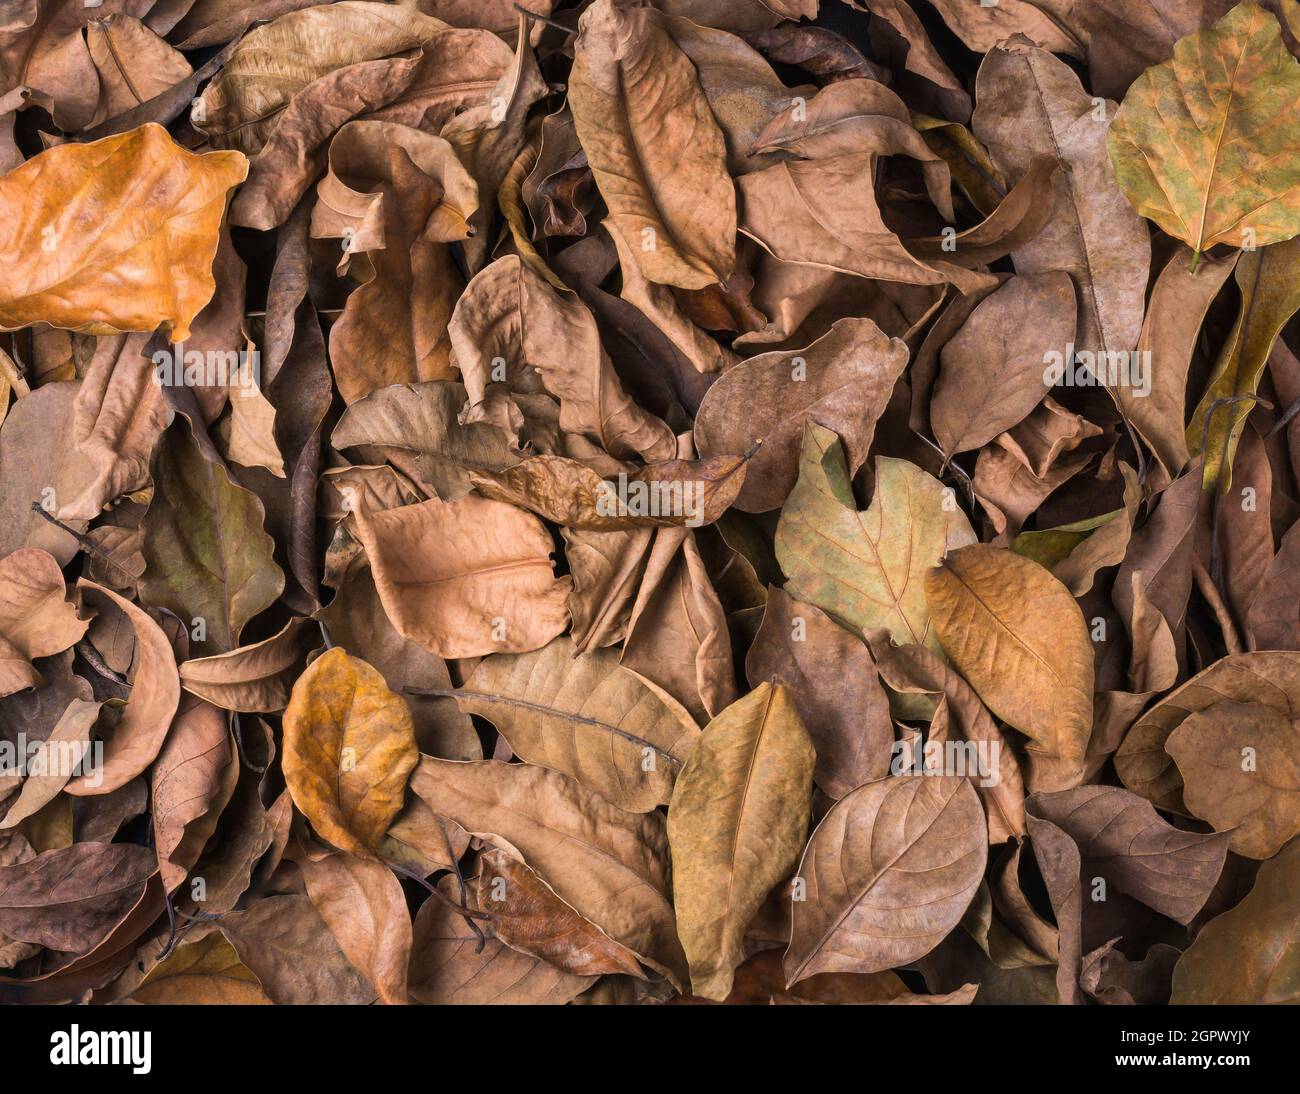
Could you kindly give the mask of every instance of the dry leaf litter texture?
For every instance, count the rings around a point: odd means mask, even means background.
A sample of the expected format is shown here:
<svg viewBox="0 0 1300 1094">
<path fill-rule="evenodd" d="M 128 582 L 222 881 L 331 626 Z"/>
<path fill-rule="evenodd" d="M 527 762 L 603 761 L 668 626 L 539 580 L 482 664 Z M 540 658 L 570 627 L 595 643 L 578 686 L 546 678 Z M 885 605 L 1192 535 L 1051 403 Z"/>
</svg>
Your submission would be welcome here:
<svg viewBox="0 0 1300 1094">
<path fill-rule="evenodd" d="M 0 1003 L 1101 1005 L 1300 1002 L 1300 136 L 1300 4 L 1295 0 L 732 0 L 24 0 L 0 17 Z"/>
</svg>

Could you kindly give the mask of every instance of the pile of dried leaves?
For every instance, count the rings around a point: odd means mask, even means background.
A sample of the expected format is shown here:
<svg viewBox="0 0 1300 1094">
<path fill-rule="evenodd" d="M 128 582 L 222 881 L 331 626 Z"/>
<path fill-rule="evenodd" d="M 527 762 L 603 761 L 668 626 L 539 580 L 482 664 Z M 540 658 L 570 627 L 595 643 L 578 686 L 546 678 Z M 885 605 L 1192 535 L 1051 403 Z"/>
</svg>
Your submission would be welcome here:
<svg viewBox="0 0 1300 1094">
<path fill-rule="evenodd" d="M 506 0 L 14 0 L 0 17 L 0 1001 L 28 1002 L 1029 1003 L 1296 1002 L 1300 994 L 1300 287 L 1300 4 L 1177 0 L 527 0 L 528 13 Z"/>
</svg>

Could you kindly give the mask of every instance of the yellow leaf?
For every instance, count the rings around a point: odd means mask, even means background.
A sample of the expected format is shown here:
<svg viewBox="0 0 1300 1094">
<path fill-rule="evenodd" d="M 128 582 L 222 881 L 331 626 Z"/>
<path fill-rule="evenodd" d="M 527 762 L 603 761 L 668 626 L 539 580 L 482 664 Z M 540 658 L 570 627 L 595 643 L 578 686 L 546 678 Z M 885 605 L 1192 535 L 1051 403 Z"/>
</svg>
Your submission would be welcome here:
<svg viewBox="0 0 1300 1094">
<path fill-rule="evenodd" d="M 38 323 L 97 334 L 152 330 L 166 323 L 175 343 L 187 338 L 191 322 L 216 289 L 211 270 L 227 193 L 247 177 L 247 160 L 237 151 L 195 155 L 176 144 L 161 125 L 153 124 L 87 144 L 66 144 L 46 150 L 0 179 L 0 329 L 15 329 Z"/>
<path fill-rule="evenodd" d="M 379 843 L 402 806 L 408 776 L 419 760 L 411 713 L 404 699 L 390 690 L 378 670 L 336 646 L 317 659 L 296 682 L 284 716 L 283 771 L 293 801 L 322 837 L 338 848 L 369 859 L 377 857 L 371 849 Z"/>
</svg>

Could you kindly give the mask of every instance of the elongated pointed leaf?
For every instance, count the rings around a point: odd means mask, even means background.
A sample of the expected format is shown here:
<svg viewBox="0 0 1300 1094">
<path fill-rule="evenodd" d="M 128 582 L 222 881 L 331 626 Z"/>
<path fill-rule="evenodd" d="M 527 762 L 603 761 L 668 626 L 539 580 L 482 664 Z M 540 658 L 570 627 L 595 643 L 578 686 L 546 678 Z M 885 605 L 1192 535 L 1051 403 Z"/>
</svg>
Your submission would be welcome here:
<svg viewBox="0 0 1300 1094">
<path fill-rule="evenodd" d="M 814 750 L 787 687 L 765 683 L 727 708 L 709 724 L 678 779 L 669 811 L 668 832 L 673 858 L 673 887 L 679 934 L 691 965 L 691 987 L 695 995 L 721 1000 L 730 993 L 734 970 L 744 956 L 743 931 L 770 891 L 789 873 L 803 843 L 808 823 Z"/>
</svg>

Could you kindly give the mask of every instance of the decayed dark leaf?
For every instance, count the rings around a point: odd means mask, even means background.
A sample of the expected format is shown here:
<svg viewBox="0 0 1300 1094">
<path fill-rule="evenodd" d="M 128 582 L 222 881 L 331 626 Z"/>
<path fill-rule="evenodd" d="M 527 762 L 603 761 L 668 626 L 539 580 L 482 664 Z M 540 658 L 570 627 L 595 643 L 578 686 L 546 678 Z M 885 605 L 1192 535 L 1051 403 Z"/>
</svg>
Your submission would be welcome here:
<svg viewBox="0 0 1300 1094">
<path fill-rule="evenodd" d="M 536 957 L 574 976 L 610 974 L 643 975 L 640 965 L 632 954 L 562 901 L 547 884 L 524 863 L 498 848 L 483 854 L 478 882 L 478 906 L 492 913 L 491 927 L 494 934 L 513 949 Z"/>
<path fill-rule="evenodd" d="M 47 851 L 19 864 L 0 866 L 0 932 L 8 938 L 36 943 L 53 949 L 81 953 L 93 948 L 126 916 L 141 897 L 148 880 L 158 867 L 152 850 L 134 845 L 84 842 L 63 849 Z"/>
<path fill-rule="evenodd" d="M 422 905 L 415 919 L 410 986 L 412 996 L 422 1003 L 468 1005 L 510 1004 L 555 1005 L 565 1004 L 592 985 L 594 978 L 565 972 L 541 959 L 510 948 L 495 938 L 483 941 L 454 909 L 433 898 Z M 444 880 L 439 887 L 450 896 L 453 887 Z M 472 898 L 467 907 L 476 911 Z"/>
</svg>

